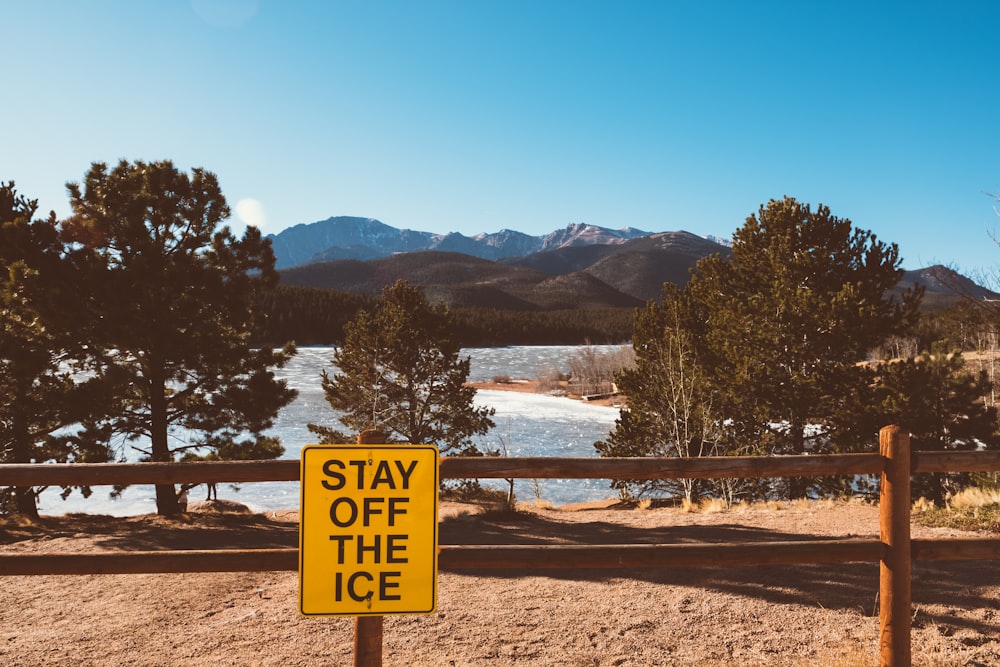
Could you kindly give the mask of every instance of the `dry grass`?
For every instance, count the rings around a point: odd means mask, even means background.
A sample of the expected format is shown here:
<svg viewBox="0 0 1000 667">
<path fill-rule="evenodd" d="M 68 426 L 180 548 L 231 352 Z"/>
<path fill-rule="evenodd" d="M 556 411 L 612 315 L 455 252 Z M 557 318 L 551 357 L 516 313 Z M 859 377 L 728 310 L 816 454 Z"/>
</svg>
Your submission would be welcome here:
<svg viewBox="0 0 1000 667">
<path fill-rule="evenodd" d="M 831 498 L 812 499 L 806 498 L 801 498 L 790 502 L 790 506 L 800 509 L 816 510 L 819 509 L 830 509 L 834 507 L 839 503 L 846 502 L 852 502 Z"/>
<path fill-rule="evenodd" d="M 778 501 L 768 500 L 756 501 L 749 503 L 740 502 L 735 506 L 742 511 L 780 511 L 786 508 L 784 503 Z"/>
<path fill-rule="evenodd" d="M 858 502 L 866 502 L 861 500 L 828 498 L 824 499 L 800 499 L 788 501 L 767 500 L 748 502 L 741 501 L 731 504 L 723 499 L 713 498 L 704 498 L 696 501 L 682 499 L 679 508 L 681 512 L 691 514 L 709 514 L 727 512 L 741 513 L 752 512 L 779 512 L 789 510 L 811 511 L 832 509 L 845 503 Z M 651 501 L 647 499 L 639 501 L 638 509 L 649 509 Z"/>
<path fill-rule="evenodd" d="M 729 505 L 724 500 L 712 498 L 706 498 L 698 501 L 694 501 L 684 498 L 681 503 L 681 511 L 687 513 L 695 513 L 708 514 L 724 512 L 729 510 Z"/>
<path fill-rule="evenodd" d="M 713 498 L 703 499 L 699 504 L 700 513 L 707 514 L 718 513 L 727 511 L 729 509 L 729 505 L 725 500 Z"/>
<path fill-rule="evenodd" d="M 948 496 L 945 509 L 960 511 L 977 510 L 1000 504 L 1000 489 L 990 489 L 978 487 L 969 487 L 956 494 Z M 911 511 L 916 514 L 935 511 L 939 509 L 933 501 L 921 496 L 912 503 Z"/>
<path fill-rule="evenodd" d="M 911 512 L 914 514 L 918 514 L 934 510 L 935 506 L 934 502 L 924 497 L 920 497 L 912 503 Z"/>
<path fill-rule="evenodd" d="M 970 531 L 983 531 L 993 533 L 1000 533 L 1000 490 L 970 487 L 948 498 L 946 507 L 939 508 L 925 498 L 921 498 L 913 503 L 912 509 L 915 522 L 925 526 L 947 527 Z"/>
<path fill-rule="evenodd" d="M 981 508 L 991 505 L 1000 505 L 1000 490 L 996 489 L 986 489 L 978 487 L 969 487 L 950 497 L 948 502 L 949 506 L 955 509 Z"/>
</svg>

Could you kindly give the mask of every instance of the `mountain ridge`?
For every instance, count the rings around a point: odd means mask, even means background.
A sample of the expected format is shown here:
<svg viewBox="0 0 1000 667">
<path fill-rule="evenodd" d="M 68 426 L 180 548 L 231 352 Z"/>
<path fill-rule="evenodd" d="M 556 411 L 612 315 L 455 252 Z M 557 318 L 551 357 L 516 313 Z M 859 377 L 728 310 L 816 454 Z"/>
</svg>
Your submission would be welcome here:
<svg viewBox="0 0 1000 667">
<path fill-rule="evenodd" d="M 629 227 L 614 230 L 584 223 L 575 223 L 544 235 L 534 236 L 508 229 L 492 233 L 481 233 L 470 237 L 456 232 L 444 234 L 395 228 L 376 219 L 352 216 L 335 216 L 325 220 L 297 225 L 266 237 L 271 240 L 276 259 L 275 268 L 282 269 L 331 260 L 370 260 L 389 256 L 393 254 L 426 251 L 451 251 L 491 260 L 523 256 L 552 249 L 591 245 L 619 245 L 633 239 L 648 236 L 653 233 Z"/>
<path fill-rule="evenodd" d="M 366 260 L 336 260 L 309 263 L 280 270 L 282 284 L 309 287 L 322 287 L 371 296 L 377 296 L 384 287 L 401 278 L 420 286 L 434 299 L 455 306 L 493 307 L 517 310 L 551 310 L 581 308 L 635 308 L 660 295 L 664 281 L 686 283 L 689 271 L 699 258 L 715 253 L 729 253 L 729 248 L 686 232 L 647 234 L 627 239 L 628 232 L 620 233 L 618 243 L 602 244 L 588 243 L 587 229 L 574 228 L 564 237 L 554 239 L 555 248 L 539 251 L 523 257 L 505 258 L 498 261 L 450 251 L 433 250 L 402 253 Z M 582 230 L 584 235 L 571 233 Z"/>
<path fill-rule="evenodd" d="M 633 308 L 660 297 L 664 282 L 684 286 L 698 260 L 709 255 L 731 253 L 731 245 L 714 237 L 704 238 L 684 230 L 654 233 L 627 227 L 617 230 L 577 223 L 538 237 L 507 229 L 468 237 L 458 233 L 440 234 L 397 229 L 372 218 L 340 216 L 316 223 L 296 226 L 271 237 L 276 256 L 284 258 L 277 264 L 283 284 L 327 288 L 375 297 L 386 286 L 401 278 L 421 286 L 434 300 L 458 306 L 540 311 L 579 308 Z M 934 309 L 955 302 L 960 294 L 977 299 L 997 299 L 998 295 L 945 266 L 935 266 L 905 271 L 895 293 L 918 285 L 925 289 L 924 307 Z"/>
</svg>

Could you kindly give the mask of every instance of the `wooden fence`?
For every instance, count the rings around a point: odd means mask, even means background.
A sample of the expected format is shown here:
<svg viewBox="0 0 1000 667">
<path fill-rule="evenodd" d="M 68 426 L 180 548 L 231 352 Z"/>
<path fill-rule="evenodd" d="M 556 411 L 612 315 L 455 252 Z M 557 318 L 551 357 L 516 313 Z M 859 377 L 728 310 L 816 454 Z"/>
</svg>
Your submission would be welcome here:
<svg viewBox="0 0 1000 667">
<path fill-rule="evenodd" d="M 863 562 L 880 562 L 880 641 L 882 666 L 901 667 L 911 664 L 910 628 L 911 610 L 910 568 L 912 560 L 961 560 L 1000 559 L 1000 538 L 910 540 L 910 474 L 933 472 L 1000 472 L 1000 452 L 909 452 L 909 435 L 890 425 L 880 433 L 880 453 L 773 457 L 635 458 L 441 458 L 440 478 L 541 478 L 644 479 L 788 477 L 839 475 L 881 475 L 880 539 L 846 539 L 762 543 L 578 545 L 440 545 L 439 567 L 446 570 L 499 569 L 643 568 Z M 0 573 L 6 575 L 159 573 L 298 570 L 298 548 L 245 550 L 117 551 L 86 554 L 0 554 Z M 299 460 L 270 461 L 112 464 L 0 464 L 0 486 L 84 485 L 298 481 Z"/>
</svg>

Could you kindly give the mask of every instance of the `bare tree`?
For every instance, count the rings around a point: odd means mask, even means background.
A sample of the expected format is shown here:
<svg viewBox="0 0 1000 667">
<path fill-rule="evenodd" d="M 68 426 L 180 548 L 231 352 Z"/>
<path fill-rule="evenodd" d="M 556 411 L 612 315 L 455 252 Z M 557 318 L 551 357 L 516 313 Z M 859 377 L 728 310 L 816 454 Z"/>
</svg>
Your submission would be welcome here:
<svg viewBox="0 0 1000 667">
<path fill-rule="evenodd" d="M 568 357 L 568 362 L 570 369 L 570 387 L 579 395 L 609 394 L 616 393 L 615 376 L 621 371 L 635 366 L 635 354 L 632 346 L 618 346 L 604 351 L 588 344 Z"/>
</svg>

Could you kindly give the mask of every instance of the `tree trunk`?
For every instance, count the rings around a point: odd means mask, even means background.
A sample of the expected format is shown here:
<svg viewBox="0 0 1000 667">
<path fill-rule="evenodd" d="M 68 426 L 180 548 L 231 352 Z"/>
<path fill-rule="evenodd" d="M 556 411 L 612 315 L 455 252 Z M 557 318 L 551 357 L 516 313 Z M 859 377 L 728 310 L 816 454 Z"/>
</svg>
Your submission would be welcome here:
<svg viewBox="0 0 1000 667">
<path fill-rule="evenodd" d="M 150 397 L 150 417 L 151 457 L 154 462 L 171 462 L 168 438 L 167 403 L 166 398 L 166 383 L 159 368 L 154 368 L 149 379 Z M 159 484 L 155 486 L 157 514 L 166 516 L 175 515 L 180 512 L 176 490 L 173 484 Z"/>
<path fill-rule="evenodd" d="M 805 425 L 797 416 L 793 416 L 789 426 L 789 436 L 792 453 L 796 455 L 801 455 L 805 453 Z M 794 500 L 806 497 L 810 481 L 809 478 L 799 477 L 792 477 L 788 479 L 789 499 Z"/>
<path fill-rule="evenodd" d="M 12 463 L 31 463 L 31 445 L 27 422 L 22 410 L 15 408 L 15 413 L 12 417 L 13 426 Z M 14 493 L 17 512 L 33 519 L 39 519 L 35 491 L 34 487 L 16 487 Z"/>
</svg>

